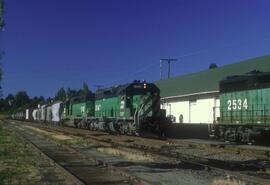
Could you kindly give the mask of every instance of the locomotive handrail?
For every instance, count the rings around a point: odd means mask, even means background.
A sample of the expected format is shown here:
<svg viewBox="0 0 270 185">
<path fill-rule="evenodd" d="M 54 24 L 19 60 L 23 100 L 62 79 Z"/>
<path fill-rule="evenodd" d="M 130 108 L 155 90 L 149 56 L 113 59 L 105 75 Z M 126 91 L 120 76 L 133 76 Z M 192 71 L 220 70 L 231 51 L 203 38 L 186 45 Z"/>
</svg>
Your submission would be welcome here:
<svg viewBox="0 0 270 185">
<path fill-rule="evenodd" d="M 136 125 L 138 129 L 138 125 L 140 121 L 141 115 L 140 116 L 142 109 L 143 111 L 144 106 L 152 99 L 152 96 L 149 96 L 146 100 L 141 106 L 137 116 L 137 125 Z M 145 114 L 143 114 L 142 116 L 143 118 Z"/>
<path fill-rule="evenodd" d="M 137 129 L 137 122 L 136 115 L 138 112 L 138 107 L 136 105 L 136 109 L 134 115 L 134 120 L 136 127 L 136 131 Z"/>
<path fill-rule="evenodd" d="M 139 111 L 138 110 L 137 121 L 136 126 L 138 130 L 138 125 L 140 121 L 140 114 L 145 104 L 142 104 Z"/>
</svg>

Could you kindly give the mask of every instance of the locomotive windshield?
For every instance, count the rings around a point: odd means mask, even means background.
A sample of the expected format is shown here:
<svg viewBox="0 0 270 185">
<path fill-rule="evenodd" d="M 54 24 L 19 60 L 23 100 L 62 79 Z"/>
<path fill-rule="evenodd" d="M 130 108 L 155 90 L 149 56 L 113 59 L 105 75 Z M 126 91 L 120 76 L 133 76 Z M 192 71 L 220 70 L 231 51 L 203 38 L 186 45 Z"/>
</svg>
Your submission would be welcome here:
<svg viewBox="0 0 270 185">
<path fill-rule="evenodd" d="M 130 85 L 126 88 L 126 94 L 129 95 L 159 95 L 159 90 L 154 84 L 150 83 L 134 83 Z"/>
</svg>

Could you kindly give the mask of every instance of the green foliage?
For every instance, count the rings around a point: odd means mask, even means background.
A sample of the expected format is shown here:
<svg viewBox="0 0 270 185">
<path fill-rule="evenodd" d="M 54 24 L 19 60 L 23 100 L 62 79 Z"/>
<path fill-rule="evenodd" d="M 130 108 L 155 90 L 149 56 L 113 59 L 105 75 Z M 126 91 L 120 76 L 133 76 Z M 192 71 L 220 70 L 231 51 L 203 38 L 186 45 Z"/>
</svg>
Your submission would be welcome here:
<svg viewBox="0 0 270 185">
<path fill-rule="evenodd" d="M 3 29 L 5 24 L 4 22 L 4 18 L 3 16 L 4 14 L 4 4 L 3 0 L 0 0 L 0 33 Z M 2 71 L 2 67 L 0 64 L 0 81 L 1 83 L 3 73 Z M 1 50 L 0 53 L 0 61 L 2 57 L 3 56 L 3 52 Z M 2 97 L 2 93 L 1 89 L 2 89 L 0 85 L 0 97 Z"/>
<path fill-rule="evenodd" d="M 84 82 L 83 85 L 82 89 L 79 90 L 67 88 L 69 89 L 65 90 L 64 88 L 60 88 L 57 92 L 54 98 L 50 97 L 46 99 L 42 96 L 38 97 L 36 96 L 32 98 L 28 96 L 26 91 L 21 91 L 19 92 L 15 95 L 9 94 L 5 99 L 3 98 L 0 99 L 0 112 L 9 113 L 13 113 L 20 110 L 23 110 L 30 107 L 30 108 L 34 108 L 38 106 L 39 104 L 41 105 L 47 103 L 51 103 L 55 101 L 64 101 L 73 97 L 80 97 L 80 99 L 87 100 L 94 96 L 93 95 L 93 94 L 89 89 L 88 85 Z"/>
<path fill-rule="evenodd" d="M 8 185 L 15 184 L 25 185 L 34 184 L 40 184 L 39 174 L 37 165 L 40 160 L 40 156 L 30 148 L 19 138 L 16 135 L 11 129 L 2 128 L 2 122 L 0 122 L 0 185 L 4 184 Z"/>
<path fill-rule="evenodd" d="M 2 31 L 5 24 L 3 14 L 4 16 L 4 4 L 3 0 L 0 0 L 0 31 Z"/>
<path fill-rule="evenodd" d="M 67 94 L 66 96 L 66 92 L 64 88 L 63 87 L 59 89 L 54 98 L 54 101 L 60 101 L 58 100 L 62 101 L 65 101 Z"/>
<path fill-rule="evenodd" d="M 93 94 L 89 89 L 88 85 L 84 82 L 83 85 L 82 89 L 77 90 L 68 88 L 66 92 L 66 98 L 69 99 L 73 97 L 80 97 L 82 99 L 86 100 L 92 97 L 93 95 Z"/>
<path fill-rule="evenodd" d="M 84 99 L 85 99 L 85 100 L 90 98 L 92 94 L 92 93 L 89 89 L 88 85 L 84 82 L 83 84 L 83 88 L 82 89 L 78 91 L 78 96 L 79 96 Z"/>
<path fill-rule="evenodd" d="M 15 112 L 19 110 L 22 110 L 26 108 L 34 108 L 38 106 L 40 104 L 44 104 L 45 102 L 45 100 L 43 96 L 38 97 L 36 96 L 31 99 L 27 94 L 25 91 L 19 91 L 15 96 L 11 94 L 10 94 L 4 99 L 5 98 L 0 99 L 0 112 L 5 113 L 11 113 Z"/>
<path fill-rule="evenodd" d="M 7 101 L 4 100 L 6 99 L 0 99 L 0 112 L 5 112 L 10 108 Z"/>
<path fill-rule="evenodd" d="M 3 76 L 2 66 L 0 65 L 0 83 L 2 81 L 2 74 Z M 0 84 L 0 99 L 2 96 L 2 91 L 1 88 L 2 90 L 1 83 Z M 0 54 L 0 61 L 1 59 L 1 52 Z"/>
<path fill-rule="evenodd" d="M 68 88 L 66 92 L 66 96 L 68 100 L 69 99 L 73 97 L 77 96 L 77 91 L 73 89 Z"/>
<path fill-rule="evenodd" d="M 14 157 L 12 157 L 11 153 L 6 146 L 7 142 L 7 140 L 4 134 L 4 133 L 1 123 L 0 126 L 0 161 L 4 161 L 8 160 L 9 161 L 14 159 Z M 0 172 L 0 184 L 3 184 L 9 182 L 10 180 L 15 174 L 13 170 L 6 168 L 8 169 L 2 169 Z"/>
<path fill-rule="evenodd" d="M 43 96 L 38 97 L 36 96 L 34 97 L 30 100 L 29 107 L 37 107 L 37 105 L 42 104 L 46 103 L 45 102 L 45 100 Z"/>
<path fill-rule="evenodd" d="M 47 104 L 49 104 L 53 102 L 53 98 L 49 97 L 48 97 L 45 102 Z"/>
<path fill-rule="evenodd" d="M 214 69 L 218 67 L 216 63 L 212 63 L 209 65 L 209 69 Z"/>
<path fill-rule="evenodd" d="M 30 103 L 30 99 L 26 92 L 27 91 L 22 91 L 18 92 L 15 96 L 15 107 L 18 108 L 23 106 L 29 103 Z"/>
<path fill-rule="evenodd" d="M 3 72 L 2 69 L 2 65 L 0 63 L 0 82 L 2 79 Z M 0 61 L 2 57 L 2 56 L 1 52 L 0 55 Z M 0 88 L 1 90 L 1 86 Z"/>
<path fill-rule="evenodd" d="M 12 171 L 14 170 L 6 169 L 4 170 L 0 173 L 0 184 L 9 183 L 10 183 L 12 178 L 17 174 Z"/>
</svg>

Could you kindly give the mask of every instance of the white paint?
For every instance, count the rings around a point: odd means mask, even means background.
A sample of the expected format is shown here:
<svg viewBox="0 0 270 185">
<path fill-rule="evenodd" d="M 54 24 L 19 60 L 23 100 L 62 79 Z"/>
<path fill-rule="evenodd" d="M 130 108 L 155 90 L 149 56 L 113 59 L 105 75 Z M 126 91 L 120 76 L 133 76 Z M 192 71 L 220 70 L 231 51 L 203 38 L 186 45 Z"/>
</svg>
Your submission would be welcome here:
<svg viewBox="0 0 270 185">
<path fill-rule="evenodd" d="M 46 114 L 45 116 L 46 110 L 45 109 L 46 105 L 42 105 L 41 108 L 41 115 L 40 120 L 42 121 L 46 119 Z"/>
<path fill-rule="evenodd" d="M 227 110 L 229 111 L 234 110 L 232 111 L 238 110 L 242 110 L 242 108 L 246 110 L 248 109 L 247 97 L 246 99 L 245 97 L 245 100 L 244 98 L 242 102 L 242 99 L 231 99 L 227 100 Z"/>
<path fill-rule="evenodd" d="M 80 107 L 80 110 L 83 115 L 85 112 L 85 108 L 86 108 L 84 105 Z"/>
<path fill-rule="evenodd" d="M 99 104 L 95 105 L 95 111 L 100 111 L 101 106 L 102 105 Z"/>
<path fill-rule="evenodd" d="M 61 102 L 57 102 L 59 103 L 56 103 L 51 106 L 52 116 L 52 121 L 57 122 L 61 121 L 60 120 L 60 112 Z"/>
<path fill-rule="evenodd" d="M 184 123 L 188 123 L 189 121 L 189 101 L 179 101 L 181 102 L 165 103 L 163 104 L 163 108 L 165 108 L 167 117 L 169 115 L 174 115 L 172 116 L 176 117 L 176 122 L 179 122 L 179 118 L 182 113 L 183 117 L 183 121 Z"/>
<path fill-rule="evenodd" d="M 220 117 L 220 100 L 219 99 L 215 99 L 214 109 L 215 113 L 214 111 L 214 117 L 215 117 L 213 121 L 216 123 L 218 120 L 216 119 Z"/>
<path fill-rule="evenodd" d="M 176 122 L 179 122 L 179 118 L 182 113 L 183 117 L 183 123 L 212 123 L 217 120 L 217 117 L 219 117 L 219 103 L 220 105 L 219 99 L 217 99 L 213 97 L 205 98 L 201 98 L 201 99 L 197 97 L 197 99 L 183 100 L 173 101 L 169 103 L 163 103 L 161 107 L 161 108 L 166 109 L 166 116 L 171 115 L 175 117 L 176 117 Z"/>
<path fill-rule="evenodd" d="M 26 109 L 26 120 L 30 119 L 29 118 L 29 109 Z"/>
<path fill-rule="evenodd" d="M 34 109 L 32 113 L 33 120 L 37 120 L 37 109 Z"/>
<path fill-rule="evenodd" d="M 121 101 L 120 104 L 120 109 L 124 109 L 125 107 L 125 101 Z"/>
</svg>

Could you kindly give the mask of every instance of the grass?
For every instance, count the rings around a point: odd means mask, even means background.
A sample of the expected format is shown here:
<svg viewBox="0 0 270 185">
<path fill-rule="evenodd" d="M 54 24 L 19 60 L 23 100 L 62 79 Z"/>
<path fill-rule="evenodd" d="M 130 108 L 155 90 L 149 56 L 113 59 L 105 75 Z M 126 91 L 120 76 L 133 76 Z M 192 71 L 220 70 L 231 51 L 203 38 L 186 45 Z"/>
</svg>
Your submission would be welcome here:
<svg viewBox="0 0 270 185">
<path fill-rule="evenodd" d="M 2 171 L 1 170 L 0 177 L 0 184 L 12 184 L 12 179 L 16 174 L 13 170 L 7 169 Z"/>
<path fill-rule="evenodd" d="M 23 185 L 34 184 L 34 182 L 38 182 L 37 176 L 38 172 L 36 168 L 35 163 L 32 159 L 33 154 L 25 144 L 23 143 L 10 131 L 4 130 L 1 121 L 0 124 L 0 185 L 18 184 Z"/>
<path fill-rule="evenodd" d="M 7 114 L 1 113 L 0 114 L 0 120 L 2 120 L 8 117 Z"/>
<path fill-rule="evenodd" d="M 10 184 L 10 182 L 13 176 L 17 175 L 16 174 L 13 170 L 7 168 L 9 167 L 3 163 L 7 163 L 10 159 L 11 161 L 12 156 L 8 150 L 7 149 L 6 144 L 7 142 L 5 137 L 3 131 L 2 125 L 0 125 L 0 159 L 0 165 L 1 163 L 0 172 L 0 184 Z"/>
<path fill-rule="evenodd" d="M 213 181 L 212 185 L 245 185 L 247 184 L 239 180 L 228 178 L 226 179 L 217 179 Z"/>
</svg>

